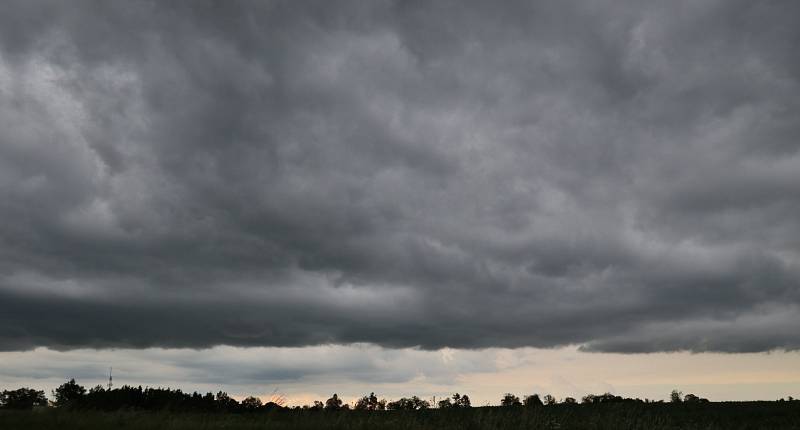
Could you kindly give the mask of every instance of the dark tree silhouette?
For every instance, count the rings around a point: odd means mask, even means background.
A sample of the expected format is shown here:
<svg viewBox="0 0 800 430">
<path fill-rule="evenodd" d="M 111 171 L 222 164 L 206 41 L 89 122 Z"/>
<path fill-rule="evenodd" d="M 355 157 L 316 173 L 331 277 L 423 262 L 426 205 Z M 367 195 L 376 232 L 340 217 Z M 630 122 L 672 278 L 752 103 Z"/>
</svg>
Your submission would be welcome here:
<svg viewBox="0 0 800 430">
<path fill-rule="evenodd" d="M 423 400 L 416 396 L 412 396 L 411 398 L 402 398 L 396 401 L 389 402 L 386 407 L 390 410 L 422 410 L 430 408 L 430 402 Z"/>
<path fill-rule="evenodd" d="M 241 401 L 242 408 L 246 411 L 255 411 L 262 407 L 262 402 L 258 397 L 249 396 Z"/>
<path fill-rule="evenodd" d="M 555 397 L 549 394 L 548 394 L 543 397 L 543 403 L 546 405 L 553 405 L 557 403 L 557 401 Z"/>
<path fill-rule="evenodd" d="M 330 399 L 326 400 L 324 408 L 327 410 L 333 411 L 341 409 L 343 403 L 336 393 L 334 393 Z"/>
<path fill-rule="evenodd" d="M 357 400 L 354 406 L 354 410 L 370 410 L 368 411 L 384 410 L 386 407 L 386 400 L 378 400 L 373 391 L 367 396 L 365 396 Z"/>
<path fill-rule="evenodd" d="M 565 399 L 564 397 L 563 403 L 568 404 L 576 404 L 577 402 L 575 398 L 571 397 L 566 397 Z"/>
<path fill-rule="evenodd" d="M 682 392 L 681 392 L 677 390 L 673 390 L 670 394 L 670 402 L 675 403 L 680 403 L 682 400 Z"/>
<path fill-rule="evenodd" d="M 683 402 L 690 403 L 704 403 L 709 402 L 708 399 L 703 398 L 699 397 L 694 394 L 689 393 L 684 396 L 683 401 Z"/>
<path fill-rule="evenodd" d="M 264 406 L 259 398 L 247 397 L 241 404 L 224 392 L 220 391 L 215 395 L 211 393 L 184 393 L 180 389 L 131 387 L 127 385 L 110 390 L 98 385 L 87 391 L 73 379 L 58 387 L 53 393 L 59 407 L 108 411 L 127 409 L 159 411 L 176 411 L 218 413 L 243 412 L 250 412 L 255 411 L 264 412 L 283 408 L 280 404 L 270 401 Z M 324 405 L 319 401 L 319 410 Z"/>
<path fill-rule="evenodd" d="M 54 390 L 53 391 L 53 395 L 55 399 L 54 404 L 59 407 L 66 406 L 75 406 L 82 401 L 86 393 L 86 388 L 76 383 L 75 379 L 70 379 L 69 381 L 61 385 Z"/>
<path fill-rule="evenodd" d="M 31 409 L 35 406 L 47 406 L 47 400 L 43 391 L 29 388 L 20 388 L 15 390 L 5 390 L 0 393 L 0 407 L 8 409 L 19 409 L 17 410 Z"/>
<path fill-rule="evenodd" d="M 235 410 L 239 405 L 237 401 L 229 396 L 226 392 L 220 391 L 216 394 L 216 402 L 217 408 L 224 411 L 228 410 Z"/>
<path fill-rule="evenodd" d="M 471 402 L 468 396 L 455 393 L 450 398 L 446 398 L 438 402 L 438 406 L 440 409 L 455 408 L 471 408 Z"/>
<path fill-rule="evenodd" d="M 500 405 L 504 407 L 521 406 L 522 404 L 520 401 L 519 397 L 511 393 L 506 393 L 502 398 L 500 402 Z"/>
<path fill-rule="evenodd" d="M 605 393 L 598 395 L 590 394 L 583 397 L 581 403 L 588 404 L 611 403 L 615 403 L 637 401 L 629 398 L 625 398 L 609 393 Z"/>
<path fill-rule="evenodd" d="M 531 407 L 538 406 L 542 406 L 543 404 L 541 400 L 538 395 L 539 394 L 534 394 L 525 397 L 523 402 L 525 406 Z"/>
<path fill-rule="evenodd" d="M 458 408 L 471 408 L 471 403 L 470 398 L 466 395 L 460 395 L 459 393 L 455 393 L 452 397 L 453 401 L 453 407 Z"/>
</svg>

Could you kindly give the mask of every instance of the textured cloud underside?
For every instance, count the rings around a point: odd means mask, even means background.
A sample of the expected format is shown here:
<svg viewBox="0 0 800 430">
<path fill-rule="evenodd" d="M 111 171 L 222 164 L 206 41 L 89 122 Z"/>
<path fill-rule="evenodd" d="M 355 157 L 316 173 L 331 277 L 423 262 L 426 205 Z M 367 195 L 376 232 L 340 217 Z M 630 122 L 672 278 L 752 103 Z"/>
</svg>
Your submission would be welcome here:
<svg viewBox="0 0 800 430">
<path fill-rule="evenodd" d="M 294 346 L 364 342 L 390 347 L 461 348 L 578 345 L 593 351 L 757 351 L 800 348 L 800 50 L 799 4 L 697 1 L 643 5 L 637 2 L 476 2 L 262 3 L 24 2 L 7 4 L 0 25 L 0 349 L 122 347 Z"/>
</svg>

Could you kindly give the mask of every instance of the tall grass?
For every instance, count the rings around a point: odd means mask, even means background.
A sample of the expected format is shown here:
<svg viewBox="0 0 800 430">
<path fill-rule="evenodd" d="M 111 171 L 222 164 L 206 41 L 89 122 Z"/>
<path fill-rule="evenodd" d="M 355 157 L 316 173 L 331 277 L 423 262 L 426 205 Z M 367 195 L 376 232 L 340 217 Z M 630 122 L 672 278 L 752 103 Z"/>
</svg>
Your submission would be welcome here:
<svg viewBox="0 0 800 430">
<path fill-rule="evenodd" d="M 487 407 L 458 410 L 390 411 L 371 412 L 363 411 L 323 411 L 279 410 L 266 413 L 248 414 L 205 414 L 127 411 L 112 412 L 72 411 L 53 409 L 41 411 L 0 411 L 0 430 L 49 429 L 58 430 L 153 429 L 174 430 L 207 429 L 243 430 L 258 429 L 292 430 L 331 429 L 384 429 L 395 430 L 440 429 L 444 430 L 497 429 L 599 430 L 604 429 L 625 430 L 629 429 L 656 430 L 751 430 L 800 429 L 800 402 L 733 402 L 729 403 L 687 404 L 638 404 L 556 405 L 532 408 L 518 407 Z"/>
</svg>

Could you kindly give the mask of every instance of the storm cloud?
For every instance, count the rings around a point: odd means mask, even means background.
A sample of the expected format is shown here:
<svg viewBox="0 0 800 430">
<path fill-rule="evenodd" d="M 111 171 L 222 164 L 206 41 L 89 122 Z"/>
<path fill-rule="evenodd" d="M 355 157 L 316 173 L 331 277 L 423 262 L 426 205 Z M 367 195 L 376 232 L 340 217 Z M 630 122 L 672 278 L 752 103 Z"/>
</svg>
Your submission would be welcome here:
<svg viewBox="0 0 800 430">
<path fill-rule="evenodd" d="M 129 347 L 295 346 L 369 343 L 391 348 L 470 348 L 579 345 L 584 350 L 626 352 L 690 350 L 742 352 L 800 348 L 800 27 L 796 2 L 692 1 L 675 2 L 163 2 L 8 2 L 0 21 L 0 350 Z"/>
</svg>

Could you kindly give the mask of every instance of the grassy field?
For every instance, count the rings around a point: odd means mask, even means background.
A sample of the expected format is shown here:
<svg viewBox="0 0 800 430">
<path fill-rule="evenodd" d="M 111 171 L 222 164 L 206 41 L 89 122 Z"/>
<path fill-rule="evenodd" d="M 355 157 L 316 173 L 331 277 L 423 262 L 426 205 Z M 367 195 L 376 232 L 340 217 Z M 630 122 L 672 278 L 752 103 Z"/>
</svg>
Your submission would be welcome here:
<svg viewBox="0 0 800 430">
<path fill-rule="evenodd" d="M 705 429 L 711 430 L 800 429 L 800 402 L 737 402 L 733 403 L 683 404 L 617 404 L 595 405 L 557 405 L 534 408 L 511 408 L 489 407 L 454 410 L 359 412 L 350 411 L 330 412 L 283 410 L 260 414 L 204 414 L 136 412 L 107 412 L 67 411 L 52 409 L 26 412 L 0 411 L 0 430 L 57 429 L 57 430 L 140 429 L 188 430 L 193 429 L 284 429 L 288 430 L 315 429 L 585 429 L 646 429 L 650 430 Z"/>
</svg>

